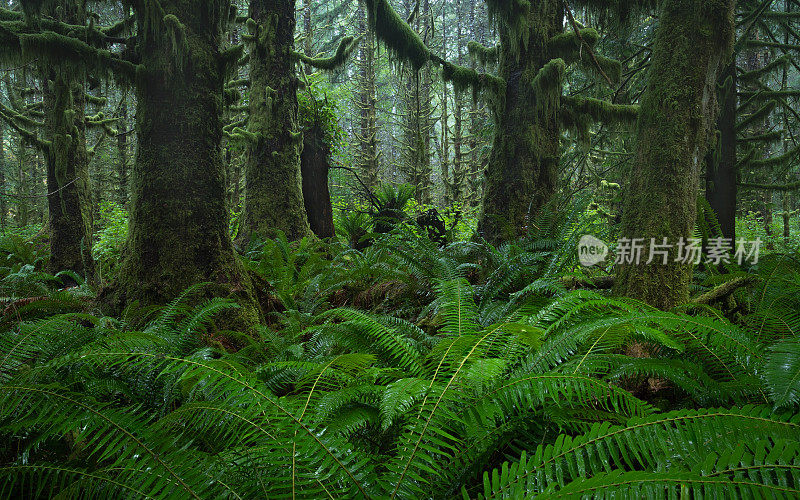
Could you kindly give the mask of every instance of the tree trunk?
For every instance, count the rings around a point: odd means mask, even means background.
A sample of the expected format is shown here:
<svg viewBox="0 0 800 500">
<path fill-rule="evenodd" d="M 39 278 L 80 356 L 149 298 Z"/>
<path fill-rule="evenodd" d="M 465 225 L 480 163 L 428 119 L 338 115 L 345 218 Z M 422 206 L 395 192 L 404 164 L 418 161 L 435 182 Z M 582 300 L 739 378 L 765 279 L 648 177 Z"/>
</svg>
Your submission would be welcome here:
<svg viewBox="0 0 800 500">
<path fill-rule="evenodd" d="M 6 182 L 5 172 L 6 166 L 5 141 L 4 134 L 4 123 L 0 122 L 0 229 L 5 233 L 7 220 L 7 198 L 9 191 Z"/>
<path fill-rule="evenodd" d="M 51 145 L 44 152 L 46 162 L 47 180 L 50 247 L 49 271 L 54 273 L 64 270 L 70 270 L 85 276 L 87 280 L 93 281 L 94 267 L 91 254 L 92 238 L 92 209 L 89 185 L 88 162 L 85 139 L 85 126 L 84 109 L 85 105 L 84 86 L 77 78 L 71 77 L 68 68 L 47 71 L 42 85 L 45 111 L 45 134 Z"/>
<path fill-rule="evenodd" d="M 243 224 L 240 230 L 241 245 L 245 246 L 253 234 L 272 238 L 279 229 L 290 240 L 296 240 L 311 234 L 303 202 L 300 166 L 300 153 L 303 139 L 298 124 L 297 79 L 294 73 L 294 64 L 291 54 L 294 46 L 295 12 L 294 0 L 251 0 L 248 14 L 255 22 L 256 30 L 250 57 L 250 113 L 248 131 L 252 135 L 247 154 Z"/>
<path fill-rule="evenodd" d="M 721 111 L 717 123 L 719 138 L 715 154 L 709 154 L 706 189 L 706 198 L 717 217 L 723 237 L 735 240 L 735 221 L 737 205 L 737 136 L 736 132 L 737 100 L 737 73 L 735 62 L 731 61 L 724 69 L 720 79 L 722 88 L 720 94 Z"/>
<path fill-rule="evenodd" d="M 622 221 L 622 234 L 626 239 L 642 238 L 648 249 L 652 237 L 659 244 L 666 238 L 668 244 L 676 245 L 669 250 L 667 265 L 659 257 L 647 266 L 648 255 L 645 249 L 640 264 L 632 263 L 619 265 L 616 292 L 648 303 L 658 308 L 669 309 L 688 300 L 692 271 L 691 263 L 676 262 L 679 238 L 691 239 L 696 217 L 696 197 L 698 193 L 700 170 L 717 116 L 716 87 L 719 74 L 729 60 L 734 36 L 733 0 L 706 2 L 698 0 L 666 0 L 662 5 L 651 58 L 650 79 L 642 101 L 637 133 L 638 140 L 631 182 L 625 197 Z"/>
<path fill-rule="evenodd" d="M 496 131 L 486 176 L 483 209 L 478 228 L 479 233 L 491 243 L 514 239 L 526 233 L 529 222 L 552 197 L 556 191 L 557 171 L 560 155 L 560 129 L 557 118 L 558 102 L 562 89 L 560 78 L 553 78 L 553 85 L 546 90 L 536 91 L 533 81 L 544 71 L 563 74 L 563 60 L 559 70 L 557 61 L 551 61 L 547 53 L 547 41 L 563 30 L 564 10 L 561 0 L 549 0 L 532 5 L 523 23 L 528 33 L 526 37 L 514 32 L 505 26 L 501 26 L 499 76 L 506 81 L 504 105 L 495 111 Z"/>
<path fill-rule="evenodd" d="M 325 132 L 317 123 L 304 131 L 304 145 L 301 157 L 301 164 L 303 197 L 308 220 L 312 231 L 318 238 L 329 238 L 335 236 L 333 213 L 328 183 L 328 175 L 330 167 L 331 148 L 325 139 Z"/>
<path fill-rule="evenodd" d="M 201 5 L 187 0 L 161 0 L 165 21 L 153 26 L 150 12 L 138 10 L 139 46 L 143 65 L 136 74 L 138 150 L 132 174 L 129 233 L 116 284 L 112 288 L 111 303 L 118 306 L 138 300 L 143 304 L 163 304 L 173 299 L 191 285 L 202 282 L 212 283 L 205 290 L 207 295 L 236 298 L 241 307 L 229 315 L 225 327 L 248 331 L 261 317 L 250 278 L 235 254 L 229 233 L 228 213 L 225 196 L 225 175 L 221 155 L 224 67 L 218 45 L 222 11 L 215 2 Z M 182 34 L 186 43 L 175 48 L 174 38 Z"/>
<path fill-rule="evenodd" d="M 120 115 L 118 123 L 119 132 L 117 137 L 118 159 L 118 176 L 119 180 L 118 195 L 118 201 L 122 207 L 127 207 L 129 197 L 128 188 L 129 167 L 128 162 L 128 119 L 127 94 L 124 94 L 120 109 Z"/>
<path fill-rule="evenodd" d="M 366 7 L 361 3 L 358 12 L 359 33 L 365 37 L 359 47 L 358 70 L 358 85 L 356 105 L 359 115 L 359 129 L 356 135 L 359 144 L 358 161 L 358 168 L 362 180 L 367 188 L 374 190 L 379 184 L 379 165 L 377 141 L 376 100 L 375 65 L 375 42 L 374 35 L 367 25 Z"/>
</svg>

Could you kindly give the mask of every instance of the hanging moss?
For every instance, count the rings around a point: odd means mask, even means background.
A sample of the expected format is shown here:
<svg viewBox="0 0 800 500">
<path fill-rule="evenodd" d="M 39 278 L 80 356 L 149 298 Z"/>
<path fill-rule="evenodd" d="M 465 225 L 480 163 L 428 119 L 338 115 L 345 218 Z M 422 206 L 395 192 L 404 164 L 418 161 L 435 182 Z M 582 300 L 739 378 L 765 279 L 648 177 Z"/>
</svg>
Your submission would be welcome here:
<svg viewBox="0 0 800 500">
<path fill-rule="evenodd" d="M 341 39 L 334 54 L 326 58 L 313 58 L 299 52 L 293 52 L 294 57 L 311 66 L 318 69 L 329 71 L 339 68 L 344 64 L 361 41 L 361 37 L 355 38 L 351 36 L 346 36 Z"/>
<path fill-rule="evenodd" d="M 620 105 L 597 99 L 565 96 L 562 99 L 562 105 L 559 118 L 563 128 L 573 131 L 583 143 L 588 143 L 590 126 L 594 123 L 600 123 L 612 125 L 624 125 L 631 126 L 635 124 L 639 113 L 639 106 L 631 105 Z"/>
<path fill-rule="evenodd" d="M 468 52 L 480 65 L 485 66 L 492 64 L 497 64 L 499 61 L 499 47 L 497 46 L 490 48 L 486 47 L 479 43 L 471 40 L 467 45 Z"/>
<path fill-rule="evenodd" d="M 421 38 L 390 5 L 387 0 L 365 0 L 370 25 L 374 30 L 377 37 L 400 62 L 410 64 L 414 71 L 418 70 L 428 62 L 431 56 L 430 52 Z"/>
<path fill-rule="evenodd" d="M 530 29 L 527 23 L 527 19 L 531 9 L 531 3 L 527 0 L 486 0 L 486 3 L 490 21 L 501 25 L 508 34 L 509 41 L 511 44 L 510 50 L 514 53 L 518 53 L 521 47 L 526 47 L 529 39 Z"/>
<path fill-rule="evenodd" d="M 543 66 L 531 81 L 538 114 L 541 117 L 547 119 L 556 115 L 560 106 L 565 74 L 565 62 L 561 59 L 553 59 Z"/>
<path fill-rule="evenodd" d="M 95 48 L 77 39 L 52 32 L 46 32 L 35 34 L 18 34 L 19 45 L 25 58 L 31 60 L 48 61 L 54 64 L 58 64 L 68 61 L 73 65 L 103 74 L 110 74 L 119 80 L 130 81 L 134 79 L 136 72 L 136 65 L 124 60 L 107 50 Z"/>
</svg>

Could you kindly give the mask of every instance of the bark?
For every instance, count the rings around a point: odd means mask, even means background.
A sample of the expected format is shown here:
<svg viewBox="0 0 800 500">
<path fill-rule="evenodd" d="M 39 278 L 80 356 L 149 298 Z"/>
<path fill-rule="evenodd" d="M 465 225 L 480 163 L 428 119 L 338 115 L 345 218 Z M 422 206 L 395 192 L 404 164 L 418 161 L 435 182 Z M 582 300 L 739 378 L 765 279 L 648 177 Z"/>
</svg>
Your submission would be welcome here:
<svg viewBox="0 0 800 500">
<path fill-rule="evenodd" d="M 622 221 L 622 236 L 628 238 L 643 238 L 648 245 L 652 237 L 660 244 L 665 237 L 671 245 L 677 245 L 679 238 L 691 238 L 696 217 L 696 202 L 701 164 L 706 154 L 718 112 L 716 85 L 720 72 L 730 58 L 734 33 L 733 0 L 666 0 L 662 5 L 651 58 L 650 79 L 642 100 L 638 126 L 636 155 L 630 182 L 625 198 Z M 658 259 L 650 265 L 645 265 L 647 254 L 640 264 L 624 264 L 619 266 L 616 292 L 666 310 L 689 300 L 692 265 L 674 261 L 678 248 L 672 247 L 666 266 Z"/>
<path fill-rule="evenodd" d="M 118 196 L 118 201 L 122 207 L 127 207 L 129 196 L 128 181 L 129 173 L 128 150 L 128 118 L 127 95 L 124 95 L 120 108 L 120 115 L 118 123 L 119 133 L 117 138 L 118 158 L 118 177 L 119 181 Z"/>
<path fill-rule="evenodd" d="M 84 86 L 67 68 L 46 71 L 47 77 L 42 84 L 45 114 L 45 135 L 50 144 L 44 153 L 47 172 L 47 182 L 50 246 L 49 271 L 54 273 L 64 270 L 71 270 L 86 277 L 91 282 L 94 278 L 94 267 L 91 254 L 92 236 L 92 212 L 88 168 L 88 157 L 86 149 L 84 109 L 85 105 Z"/>
<path fill-rule="evenodd" d="M 736 128 L 737 106 L 738 106 L 736 93 L 737 87 L 736 69 L 735 62 L 731 61 L 724 69 L 720 78 L 722 86 L 720 94 L 720 114 L 717 122 L 718 138 L 718 143 L 714 154 L 709 155 L 706 189 L 706 198 L 717 217 L 722 234 L 725 238 L 735 239 L 735 222 L 737 203 L 737 178 L 738 172 L 736 166 L 737 139 Z"/>
<path fill-rule="evenodd" d="M 325 139 L 325 132 L 317 123 L 304 131 L 304 145 L 301 157 L 302 186 L 306 212 L 311 229 L 318 238 L 329 238 L 335 236 L 333 213 L 328 183 L 328 175 L 330 168 L 331 148 Z"/>
<path fill-rule="evenodd" d="M 186 0 L 161 0 L 160 4 L 168 16 L 175 16 L 183 28 L 186 43 L 176 51 L 170 36 L 165 36 L 166 23 L 151 25 L 152 15 L 141 7 L 137 11 L 139 30 L 139 48 L 143 66 L 138 69 L 136 86 L 138 150 L 132 174 L 129 233 L 117 281 L 107 293 L 110 304 L 119 307 L 137 300 L 144 305 L 168 303 L 192 284 L 210 282 L 205 289 L 207 296 L 229 297 L 238 301 L 241 307 L 224 319 L 226 327 L 242 331 L 251 329 L 261 318 L 252 284 L 242 264 L 237 260 L 229 234 L 225 189 L 225 176 L 221 153 L 224 70 L 218 44 L 220 19 L 216 15 L 227 11 L 214 2 L 202 5 Z"/>
<path fill-rule="evenodd" d="M 554 94 L 561 94 L 561 84 L 557 89 L 549 89 L 548 95 L 536 91 L 533 85 L 534 79 L 550 60 L 546 47 L 547 41 L 563 30 L 563 3 L 558 0 L 533 3 L 523 23 L 527 32 L 527 44 L 521 39 L 519 34 L 502 25 L 500 31 L 500 51 L 499 76 L 506 81 L 505 98 L 502 107 L 494 110 L 496 127 L 492 150 L 486 174 L 483 209 L 478 228 L 479 233 L 490 242 L 508 241 L 526 234 L 529 222 L 554 195 L 556 188 L 560 132 L 555 105 L 551 102 Z"/>
<path fill-rule="evenodd" d="M 295 14 L 294 0 L 251 0 L 248 14 L 255 22 L 257 32 L 250 52 L 250 113 L 248 130 L 253 136 L 248 147 L 245 171 L 245 194 L 243 222 L 240 232 L 241 243 L 244 247 L 255 233 L 263 237 L 273 237 L 281 230 L 289 240 L 296 240 L 311 234 L 303 202 L 300 166 L 300 153 L 302 146 L 302 136 L 298 123 L 297 79 L 294 73 L 294 63 L 291 55 L 294 46 Z"/>
</svg>

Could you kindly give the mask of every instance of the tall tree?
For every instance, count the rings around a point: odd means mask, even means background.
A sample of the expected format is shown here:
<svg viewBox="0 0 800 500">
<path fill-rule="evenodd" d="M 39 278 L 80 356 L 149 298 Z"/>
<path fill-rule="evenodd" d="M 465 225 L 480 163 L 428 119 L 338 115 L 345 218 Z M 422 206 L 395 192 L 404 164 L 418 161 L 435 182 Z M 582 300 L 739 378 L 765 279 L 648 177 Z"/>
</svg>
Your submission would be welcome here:
<svg viewBox="0 0 800 500">
<path fill-rule="evenodd" d="M 295 0 L 252 0 L 249 5 L 248 21 L 250 53 L 250 66 L 249 119 L 245 135 L 248 141 L 243 222 L 240 232 L 241 242 L 246 243 L 254 233 L 269 238 L 279 229 L 292 241 L 311 234 L 304 207 L 300 166 L 300 153 L 304 136 L 298 127 L 297 79 L 294 69 Z"/>
<path fill-rule="evenodd" d="M 658 257 L 648 265 L 643 258 L 640 263 L 626 263 L 619 266 L 615 292 L 645 301 L 657 307 L 667 309 L 688 300 L 688 286 L 691 280 L 692 266 L 678 259 L 678 240 L 691 238 L 694 226 L 700 173 L 718 114 L 716 83 L 731 53 L 734 37 L 734 1 L 664 0 L 659 13 L 659 22 L 652 50 L 649 82 L 642 99 L 637 135 L 636 158 L 624 204 L 622 220 L 622 235 L 630 240 L 641 238 L 649 246 L 652 237 L 657 244 L 668 243 L 676 246 L 669 249 L 666 264 Z"/>
</svg>

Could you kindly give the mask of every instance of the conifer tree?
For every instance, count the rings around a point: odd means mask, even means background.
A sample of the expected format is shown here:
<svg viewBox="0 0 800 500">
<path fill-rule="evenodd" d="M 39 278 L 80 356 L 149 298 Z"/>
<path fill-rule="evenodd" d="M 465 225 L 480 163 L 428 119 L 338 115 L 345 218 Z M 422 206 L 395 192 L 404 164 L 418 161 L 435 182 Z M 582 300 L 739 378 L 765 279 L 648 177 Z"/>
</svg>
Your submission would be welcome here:
<svg viewBox="0 0 800 500">
<path fill-rule="evenodd" d="M 696 216 L 696 199 L 698 194 L 701 168 L 711 140 L 718 113 L 716 82 L 730 57 L 734 41 L 733 1 L 665 0 L 659 10 L 659 23 L 653 44 L 648 86 L 642 98 L 641 113 L 638 124 L 635 162 L 625 199 L 622 220 L 622 234 L 624 238 L 646 242 L 645 248 L 650 248 L 651 238 L 660 245 L 665 238 L 669 245 L 667 263 L 658 257 L 648 264 L 647 252 L 640 261 L 619 265 L 616 288 L 617 293 L 641 300 L 665 310 L 688 301 L 688 286 L 691 280 L 692 266 L 678 255 L 680 238 L 685 241 L 692 237 Z"/>
<path fill-rule="evenodd" d="M 63 270 L 70 270 L 85 276 L 90 281 L 94 279 L 94 268 L 91 254 L 92 238 L 92 213 L 85 131 L 87 124 L 109 128 L 111 121 L 103 119 L 102 113 L 94 117 L 85 117 L 85 92 L 83 83 L 84 75 L 80 68 L 73 68 L 69 61 L 61 61 L 55 64 L 47 62 L 37 64 L 43 100 L 35 104 L 13 103 L 10 108 L 0 105 L 0 116 L 19 132 L 26 142 L 35 146 L 44 155 L 46 167 L 48 212 L 49 216 L 48 229 L 50 252 L 48 267 L 53 273 Z M 26 39 L 17 34 L 36 29 L 36 20 L 19 12 L 3 10 L 3 28 L 8 34 L 8 40 L 11 44 L 9 57 L 19 60 L 24 58 L 18 45 Z M 56 22 L 80 26 L 86 23 L 86 15 L 81 3 L 70 0 L 59 0 L 43 5 L 44 13 Z M 38 115 L 42 115 L 42 121 L 38 122 Z"/>
<path fill-rule="evenodd" d="M 245 243 L 254 233 L 266 237 L 273 237 L 279 229 L 292 241 L 311 234 L 304 207 L 300 166 L 300 154 L 304 137 L 298 125 L 297 80 L 294 69 L 295 0 L 252 0 L 249 5 L 248 36 L 250 66 L 249 117 L 246 131 L 235 131 L 246 135 L 248 142 L 243 223 L 239 234 Z"/>
</svg>

